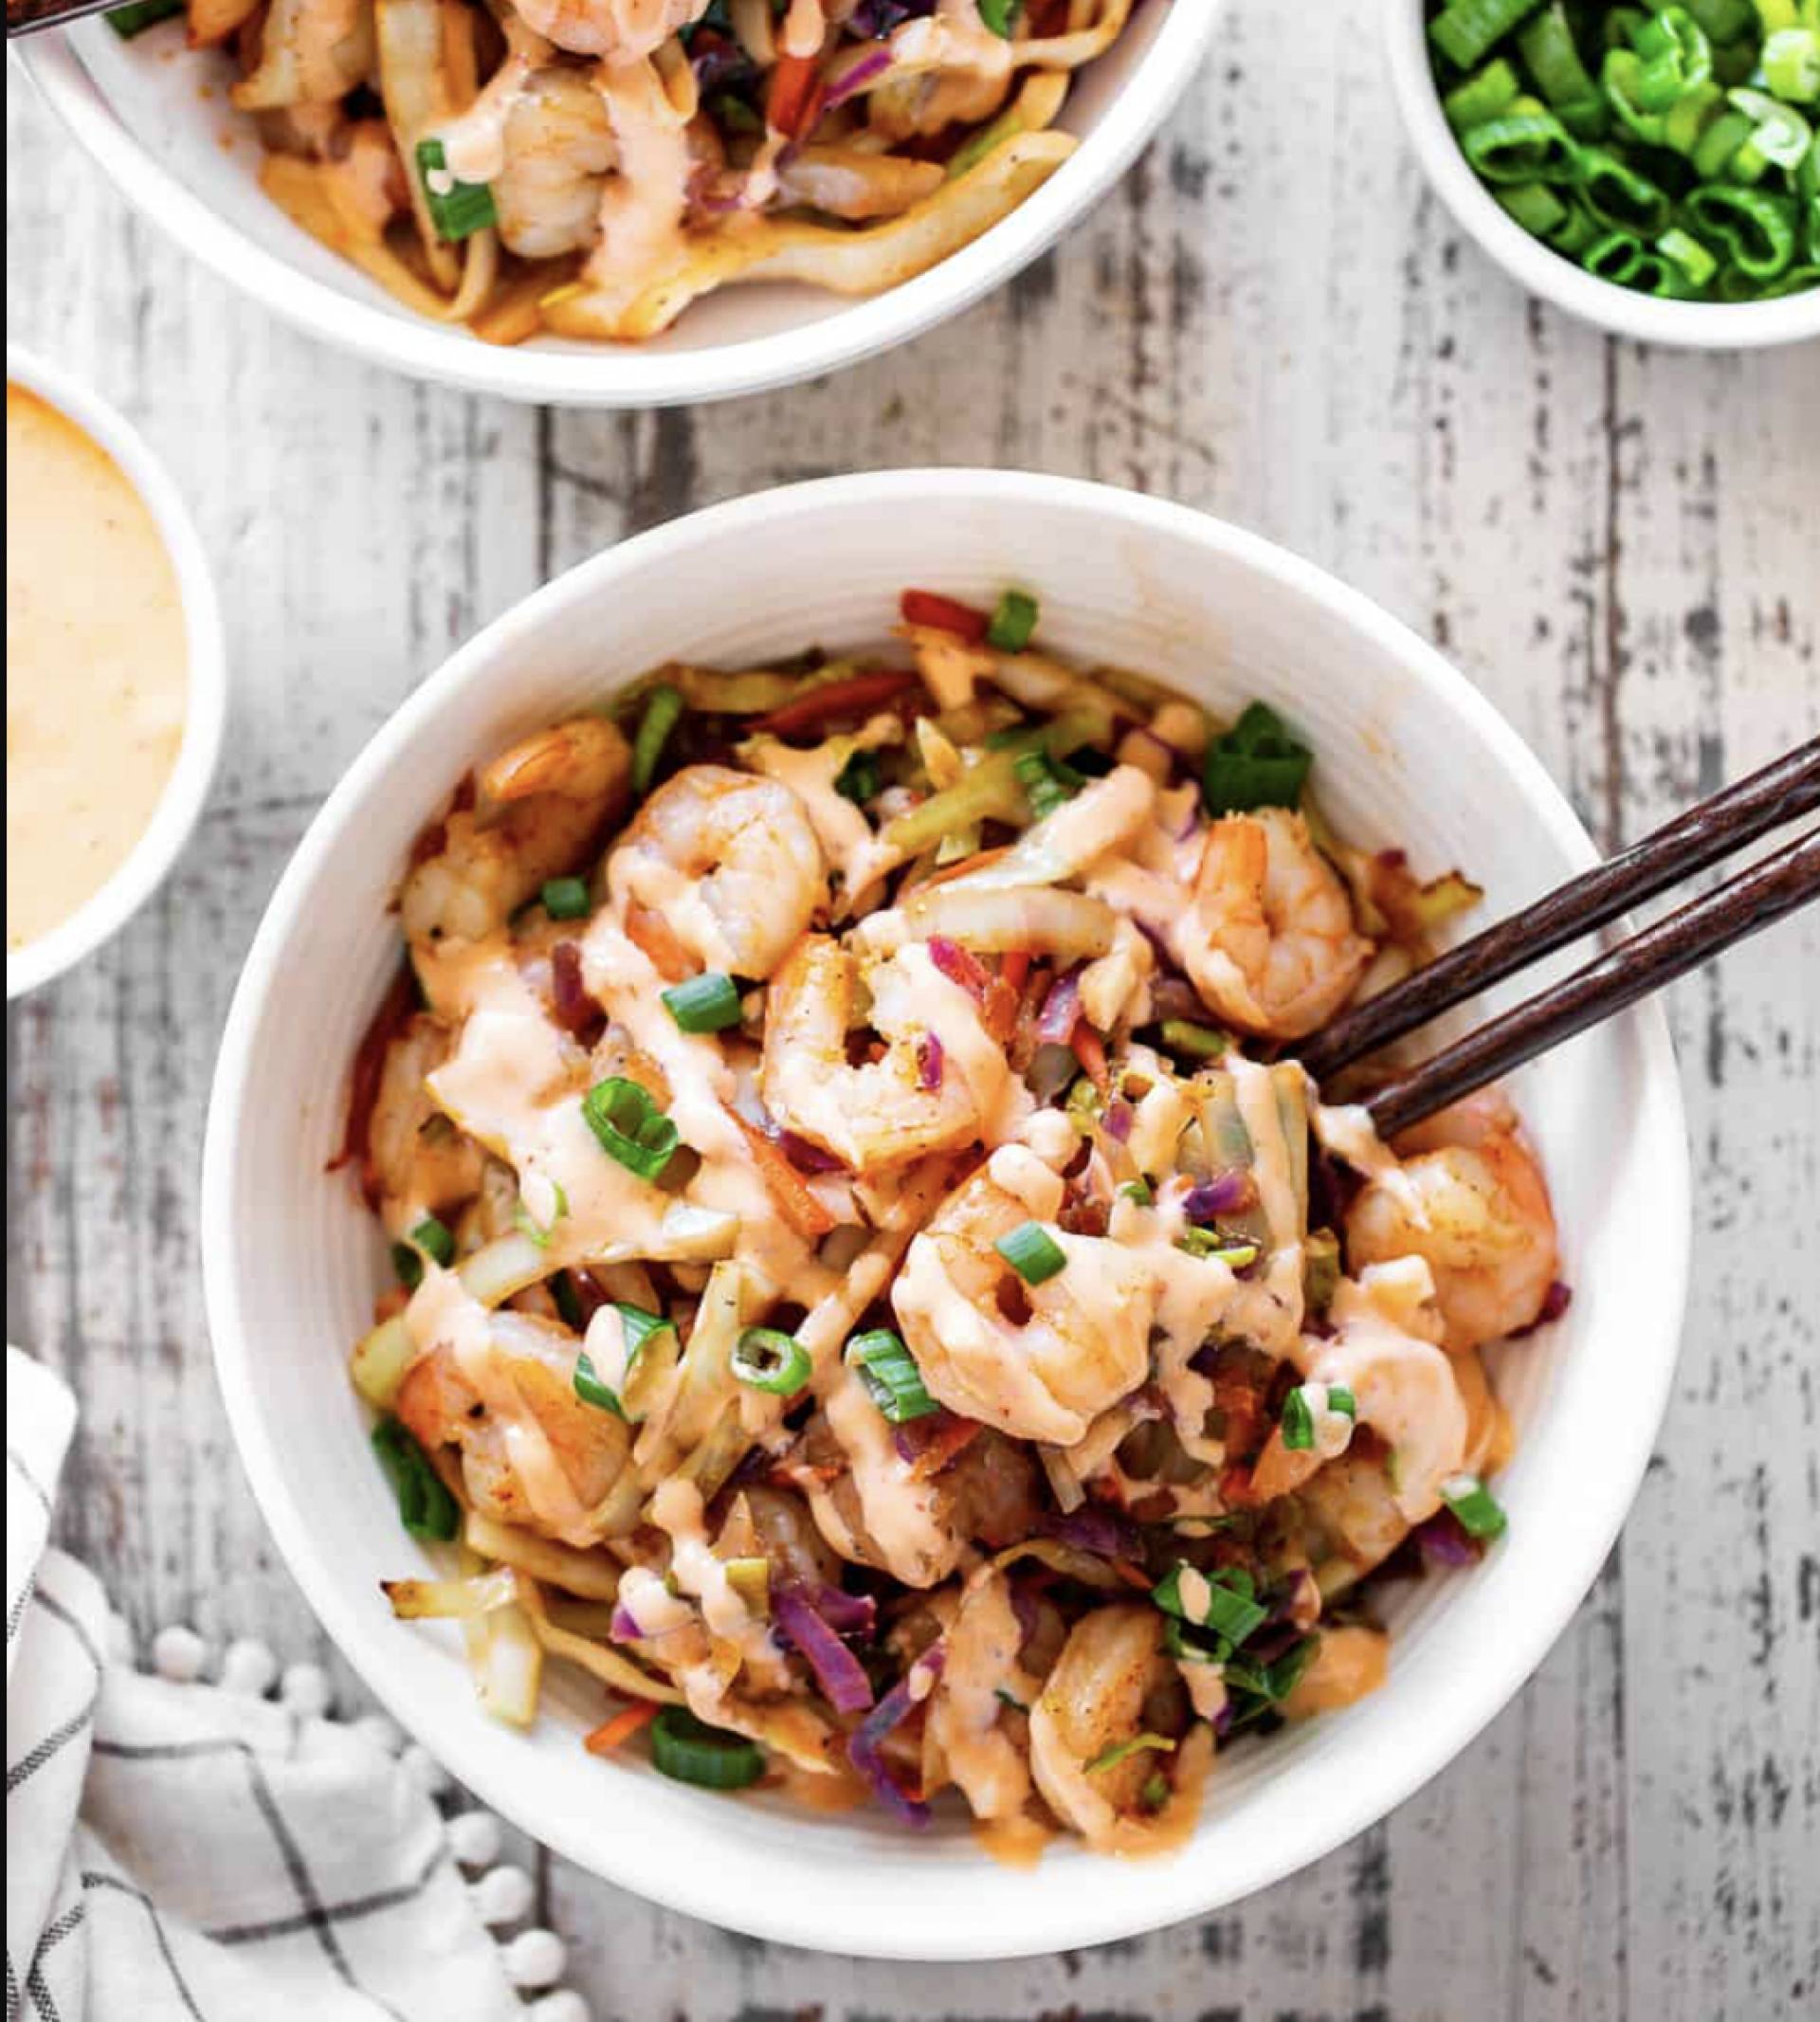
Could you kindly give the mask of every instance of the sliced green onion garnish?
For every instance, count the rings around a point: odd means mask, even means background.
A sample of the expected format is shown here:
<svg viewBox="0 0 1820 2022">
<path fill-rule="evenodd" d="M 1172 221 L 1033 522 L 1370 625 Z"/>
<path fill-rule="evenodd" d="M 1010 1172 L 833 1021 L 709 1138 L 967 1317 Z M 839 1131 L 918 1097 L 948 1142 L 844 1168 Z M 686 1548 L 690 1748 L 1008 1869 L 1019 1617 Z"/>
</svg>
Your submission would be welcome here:
<svg viewBox="0 0 1820 2022">
<path fill-rule="evenodd" d="M 997 651 L 1011 654 L 1022 653 L 1028 647 L 1038 623 L 1039 608 L 1034 598 L 1020 591 L 1009 590 L 1001 595 L 989 625 L 987 635 L 988 643 Z M 1008 28 L 996 32 L 1008 33 Z"/>
<path fill-rule="evenodd" d="M 1820 100 L 1820 25 L 1784 27 L 1768 36 L 1761 50 L 1761 66 L 1767 89 L 1778 100 L 1806 105 Z"/>
<path fill-rule="evenodd" d="M 578 1354 L 573 1374 L 573 1387 L 575 1394 L 581 1401 L 598 1409 L 604 1410 L 624 1420 L 628 1415 L 618 1394 L 600 1378 L 589 1355 L 584 1351 Z"/>
<path fill-rule="evenodd" d="M 1148 1208 L 1154 1206 L 1155 1200 L 1154 1193 L 1147 1179 L 1140 1177 L 1121 1184 L 1118 1190 L 1120 1195 L 1140 1207 Z"/>
<path fill-rule="evenodd" d="M 1556 116 L 1535 100 L 1519 100 L 1512 109 L 1461 136 L 1461 148 L 1481 178 L 1488 183 L 1521 183 L 1570 179 L 1574 173 L 1574 144 Z"/>
<path fill-rule="evenodd" d="M 1009 41 L 1017 19 L 1023 9 L 1024 0 L 977 0 L 977 9 L 981 23 L 993 33 Z"/>
<path fill-rule="evenodd" d="M 846 1348 L 844 1360 L 857 1371 L 874 1403 L 888 1422 L 901 1425 L 934 1413 L 940 1408 L 927 1392 L 913 1356 L 899 1336 L 887 1329 L 874 1329 L 855 1337 Z"/>
<path fill-rule="evenodd" d="M 1167 1804 L 1171 1794 L 1171 1787 L 1168 1779 L 1161 1770 L 1156 1770 L 1147 1778 L 1140 1792 L 1140 1803 L 1147 1812 L 1154 1813 L 1162 1811 Z"/>
<path fill-rule="evenodd" d="M 1488 54 L 1496 43 L 1535 10 L 1538 0 L 1450 0 L 1450 4 L 1429 24 L 1429 35 L 1435 47 L 1459 69 L 1470 70 Z"/>
<path fill-rule="evenodd" d="M 1235 1270 L 1244 1268 L 1256 1262 L 1261 1252 L 1258 1244 L 1247 1242 L 1232 1243 L 1214 1230 L 1189 1228 L 1177 1237 L 1175 1247 L 1192 1256 L 1217 1261 Z"/>
<path fill-rule="evenodd" d="M 810 1353 L 792 1336 L 779 1330 L 759 1326 L 744 1327 L 730 1355 L 730 1367 L 735 1377 L 749 1387 L 770 1394 L 788 1396 L 802 1391 L 813 1371 Z"/>
<path fill-rule="evenodd" d="M 1258 1667 L 1239 1659 L 1228 1660 L 1224 1676 L 1229 1690 L 1254 1700 L 1255 1703 L 1239 1711 L 1239 1721 L 1248 1720 L 1287 1697 L 1307 1667 L 1319 1648 L 1320 1636 L 1311 1634 L 1298 1643 L 1269 1667 Z"/>
<path fill-rule="evenodd" d="M 408 1242 L 393 1243 L 391 1248 L 391 1257 L 396 1276 L 406 1290 L 414 1292 L 422 1283 L 424 1272 L 423 1259 L 419 1251 Z"/>
<path fill-rule="evenodd" d="M 1160 1027 L 1160 1037 L 1165 1047 L 1179 1056 L 1201 1061 L 1221 1059 L 1232 1045 L 1231 1037 L 1222 1029 L 1189 1021 L 1173 1019 L 1163 1021 Z"/>
<path fill-rule="evenodd" d="M 1520 95 L 1521 87 L 1517 72 L 1506 59 L 1500 57 L 1447 94 L 1443 103 L 1444 113 L 1454 131 L 1458 134 L 1503 112 Z"/>
<path fill-rule="evenodd" d="M 545 911 L 552 920 L 564 920 L 586 918 L 592 911 L 587 882 L 579 877 L 568 877 L 546 881 L 541 889 L 541 902 Z"/>
<path fill-rule="evenodd" d="M 878 795 L 882 786 L 882 774 L 877 756 L 869 750 L 856 750 L 847 759 L 834 781 L 835 791 L 856 805 L 863 806 Z"/>
<path fill-rule="evenodd" d="M 124 41 L 132 39 L 156 23 L 185 11 L 187 0 L 135 0 L 135 3 L 110 9 L 105 16 L 110 26 Z"/>
<path fill-rule="evenodd" d="M 593 1085 L 582 1101 L 583 1115 L 604 1151 L 643 1178 L 653 1181 L 659 1177 L 681 1141 L 676 1125 L 658 1106 L 642 1084 L 615 1075 Z"/>
<path fill-rule="evenodd" d="M 651 1723 L 652 1759 L 655 1768 L 668 1778 L 706 1789 L 727 1791 L 746 1788 L 764 1774 L 764 1758 L 758 1746 L 744 1737 L 709 1726 L 682 1707 L 665 1706 Z"/>
<path fill-rule="evenodd" d="M 661 993 L 663 1000 L 681 1030 L 693 1034 L 705 1034 L 736 1027 L 741 1020 L 741 1008 L 737 990 L 729 976 L 717 973 L 703 973 Z"/>
<path fill-rule="evenodd" d="M 616 1309 L 622 1321 L 626 1345 L 626 1363 L 628 1374 L 647 1341 L 653 1335 L 674 1328 L 674 1322 L 666 1316 L 656 1314 L 626 1302 L 616 1302 Z"/>
<path fill-rule="evenodd" d="M 1084 1765 L 1084 1774 L 1101 1774 L 1142 1752 L 1174 1752 L 1177 1743 L 1172 1739 L 1146 1731 L 1120 1742 L 1111 1744 Z"/>
<path fill-rule="evenodd" d="M 447 167 L 444 143 L 440 138 L 425 138 L 416 145 L 416 164 L 429 216 L 440 239 L 455 243 L 498 223 L 498 213 L 491 187 L 484 183 L 469 183 L 457 180 Z"/>
<path fill-rule="evenodd" d="M 1494 1539 L 1504 1532 L 1508 1523 L 1507 1514 L 1479 1478 L 1466 1472 L 1448 1477 L 1440 1486 L 1443 1501 L 1468 1535 L 1481 1539 Z"/>
<path fill-rule="evenodd" d="M 1788 202 L 1757 189 L 1727 184 L 1710 184 L 1691 191 L 1682 207 L 1686 224 L 1707 243 L 1719 245 L 1740 271 L 1757 281 L 1773 279 L 1790 264 L 1796 246 L 1793 208 Z"/>
<path fill-rule="evenodd" d="M 1761 177 L 1763 164 L 1793 172 L 1814 142 L 1812 129 L 1801 113 L 1763 91 L 1738 86 L 1726 94 L 1734 108 L 1753 121 L 1753 133 L 1730 162 L 1729 173 L 1734 178 L 1755 182 Z"/>
<path fill-rule="evenodd" d="M 1312 753 L 1294 738 L 1272 710 L 1261 701 L 1247 706 L 1231 729 L 1209 744 L 1204 765 L 1204 793 L 1208 809 L 1216 815 L 1271 806 L 1295 807 L 1313 761 Z"/>
<path fill-rule="evenodd" d="M 441 1266 L 446 1268 L 453 1263 L 455 1255 L 455 1239 L 448 1228 L 435 1215 L 426 1217 L 410 1230 L 410 1241 Z"/>
<path fill-rule="evenodd" d="M 1327 1404 L 1330 1411 L 1356 1420 L 1357 1415 L 1356 1400 L 1352 1390 L 1344 1385 L 1329 1385 L 1327 1392 Z"/>
<path fill-rule="evenodd" d="M 553 1181 L 554 1208 L 551 1223 L 547 1225 L 537 1223 L 521 1195 L 514 1211 L 514 1228 L 539 1248 L 548 1248 L 555 1222 L 567 1215 L 569 1208 L 566 1193 L 559 1183 Z"/>
<path fill-rule="evenodd" d="M 995 1241 L 994 1248 L 1027 1284 L 1038 1286 L 1065 1268 L 1066 1257 L 1063 1249 L 1040 1224 L 1032 1220 L 1026 1222 Z"/>
<path fill-rule="evenodd" d="M 648 790 L 660 764 L 665 745 L 686 706 L 682 692 L 670 684 L 660 684 L 648 693 L 635 736 L 632 757 L 632 779 L 635 792 L 642 795 Z"/>
<path fill-rule="evenodd" d="M 1289 1392 L 1284 1400 L 1281 1415 L 1280 1426 L 1283 1446 L 1289 1450 L 1312 1450 L 1315 1445 L 1315 1425 L 1313 1412 L 1304 1390 L 1299 1386 Z"/>
<path fill-rule="evenodd" d="M 1013 763 L 1013 770 L 1028 797 L 1033 815 L 1041 820 L 1067 802 L 1081 784 L 1080 776 L 1042 751 L 1019 753 Z"/>
<path fill-rule="evenodd" d="M 1026 1714 L 1030 1710 L 1028 1704 L 1002 1686 L 994 1686 L 994 1696 L 1007 1709 Z"/>
<path fill-rule="evenodd" d="M 1679 228 L 1673 228 L 1656 241 L 1656 250 L 1675 264 L 1694 288 L 1703 287 L 1717 272 L 1719 263 L 1711 252 L 1696 239 Z"/>
<path fill-rule="evenodd" d="M 579 1333 L 585 1329 L 586 1317 L 581 1301 L 571 1273 L 565 1269 L 555 1273 L 547 1282 L 553 1300 L 563 1321 L 573 1332 Z"/>
<path fill-rule="evenodd" d="M 456 1536 L 459 1525 L 459 1507 L 419 1443 L 396 1418 L 383 1418 L 373 1429 L 371 1442 L 397 1497 L 401 1522 L 410 1535 L 429 1541 L 448 1541 Z"/>
</svg>

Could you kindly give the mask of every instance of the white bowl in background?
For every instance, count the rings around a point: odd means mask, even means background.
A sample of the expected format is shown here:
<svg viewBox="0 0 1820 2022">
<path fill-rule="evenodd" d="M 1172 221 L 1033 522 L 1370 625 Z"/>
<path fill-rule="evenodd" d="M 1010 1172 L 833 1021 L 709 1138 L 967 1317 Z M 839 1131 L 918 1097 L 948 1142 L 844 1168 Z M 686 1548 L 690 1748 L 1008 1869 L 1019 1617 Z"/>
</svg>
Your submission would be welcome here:
<svg viewBox="0 0 1820 2022">
<path fill-rule="evenodd" d="M 1405 129 L 1429 179 L 1462 229 L 1524 287 L 1577 318 L 1638 341 L 1702 349 L 1753 349 L 1820 337 L 1820 289 L 1766 301 L 1737 304 L 1663 300 L 1596 278 L 1519 226 L 1497 202 L 1471 168 L 1446 119 L 1429 55 L 1424 0 L 1381 0 L 1390 72 Z"/>
<path fill-rule="evenodd" d="M 708 401 L 805 381 L 906 341 L 974 303 L 1042 253 L 1112 186 L 1162 124 L 1209 45 L 1221 0 L 1145 0 L 1111 50 L 1078 75 L 1059 125 L 1083 137 L 1080 150 L 1019 208 L 975 241 L 925 273 L 873 298 L 850 300 L 794 284 L 731 285 L 689 307 L 675 328 L 636 345 L 591 344 L 548 337 L 505 349 L 415 315 L 288 219 L 257 187 L 260 151 L 248 121 L 228 110 L 224 90 L 199 93 L 196 62 L 185 58 L 179 24 L 155 29 L 126 45 L 98 18 L 12 46 L 44 95 L 128 200 L 223 277 L 312 336 L 417 377 L 539 403 L 633 409 Z"/>
<path fill-rule="evenodd" d="M 219 752 L 227 706 L 226 652 L 213 583 L 202 543 L 174 483 L 136 431 L 110 406 L 70 375 L 17 346 L 8 345 L 8 377 L 58 410 L 108 454 L 147 507 L 175 570 L 186 630 L 188 685 L 184 728 L 176 760 L 149 823 L 115 873 L 72 916 L 7 957 L 7 996 L 9 1001 L 52 980 L 113 936 L 161 883 L 188 842 L 209 791 Z"/>
<path fill-rule="evenodd" d="M 1177 1855 L 1127 1863 L 1057 1844 L 1033 1872 L 995 1865 L 956 1818 L 919 1837 L 874 1812 L 811 1816 L 769 1794 L 733 1801 L 666 1781 L 641 1762 L 587 1758 L 579 1738 L 601 1715 L 600 1687 L 551 1667 L 544 1715 L 529 1734 L 488 1723 L 449 1626 L 393 1621 L 378 1585 L 421 1564 L 373 1458 L 344 1362 L 389 1275 L 378 1232 L 327 1159 L 337 1141 L 347 1063 L 401 956 L 391 896 L 412 840 L 464 774 L 519 734 L 592 703 L 667 658 L 732 666 L 819 646 L 837 652 L 883 643 L 906 584 L 987 602 L 1009 581 L 1039 595 L 1046 647 L 1156 673 L 1223 711 L 1261 695 L 1291 717 L 1316 748 L 1321 798 L 1343 830 L 1374 846 L 1404 845 L 1421 870 L 1467 865 L 1502 915 L 1593 861 L 1587 836 L 1538 761 L 1484 700 L 1431 648 L 1361 595 L 1262 539 L 1184 508 L 1121 491 L 1041 476 L 934 469 L 848 477 L 769 492 L 701 512 L 594 556 L 495 622 L 422 686 L 366 747 L 310 828 L 270 903 L 231 1009 L 212 1093 L 202 1190 L 208 1306 L 220 1378 L 243 1460 L 285 1558 L 330 1633 L 394 1716 L 484 1801 L 585 1868 L 675 1908 L 771 1940 L 859 1955 L 962 1959 L 1051 1952 L 1119 1937 L 1207 1911 L 1280 1878 L 1368 1826 L 1438 1771 L 1506 1703 L 1561 1631 L 1600 1568 L 1639 1483 L 1668 1391 L 1684 1296 L 1690 1193 L 1679 1086 L 1663 1014 L 1650 1005 L 1578 1039 L 1520 1076 L 1516 1095 L 1546 1159 L 1574 1301 L 1562 1322 L 1507 1351 L 1500 1376 L 1521 1439 L 1500 1485 L 1512 1528 L 1481 1569 L 1422 1585 L 1400 1609 L 1389 1686 L 1361 1704 L 1221 1758 L 1198 1831 Z"/>
</svg>

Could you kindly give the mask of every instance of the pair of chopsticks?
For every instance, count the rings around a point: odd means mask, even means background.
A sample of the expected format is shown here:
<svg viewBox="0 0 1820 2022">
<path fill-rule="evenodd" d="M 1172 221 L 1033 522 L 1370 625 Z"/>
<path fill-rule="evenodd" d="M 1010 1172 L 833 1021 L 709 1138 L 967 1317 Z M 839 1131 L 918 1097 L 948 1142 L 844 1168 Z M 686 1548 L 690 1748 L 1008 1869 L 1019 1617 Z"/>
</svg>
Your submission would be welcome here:
<svg viewBox="0 0 1820 2022">
<path fill-rule="evenodd" d="M 87 15 L 104 11 L 120 4 L 122 0 L 7 0 L 6 34 L 9 39 L 62 26 Z"/>
<path fill-rule="evenodd" d="M 1820 738 L 1815 738 L 1675 818 L 1642 842 L 1568 883 L 1523 911 L 1462 943 L 1396 986 L 1356 1007 L 1315 1035 L 1299 1055 L 1317 1082 L 1417 1029 L 1438 1015 L 1779 828 L 1820 811 Z M 1363 1100 L 1380 1134 L 1388 1138 L 1705 962 L 1738 940 L 1820 897 L 1820 827 L 1781 847 L 1741 874 L 1608 951 L 1565 979 L 1377 1088 Z"/>
</svg>

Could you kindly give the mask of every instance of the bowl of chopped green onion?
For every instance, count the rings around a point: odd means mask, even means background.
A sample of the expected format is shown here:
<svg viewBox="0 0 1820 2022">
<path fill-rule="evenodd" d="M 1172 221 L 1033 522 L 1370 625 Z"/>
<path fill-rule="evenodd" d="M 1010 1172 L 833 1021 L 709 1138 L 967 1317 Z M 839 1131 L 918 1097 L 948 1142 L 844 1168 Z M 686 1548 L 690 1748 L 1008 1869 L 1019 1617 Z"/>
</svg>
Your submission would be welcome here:
<svg viewBox="0 0 1820 2022">
<path fill-rule="evenodd" d="M 1681 0 L 1681 4 L 1608 4 L 1608 0 L 1386 0 L 1391 72 L 1407 128 L 1429 179 L 1461 227 L 1525 287 L 1580 318 L 1638 340 L 1704 348 L 1749 348 L 1820 337 L 1820 0 Z"/>
</svg>

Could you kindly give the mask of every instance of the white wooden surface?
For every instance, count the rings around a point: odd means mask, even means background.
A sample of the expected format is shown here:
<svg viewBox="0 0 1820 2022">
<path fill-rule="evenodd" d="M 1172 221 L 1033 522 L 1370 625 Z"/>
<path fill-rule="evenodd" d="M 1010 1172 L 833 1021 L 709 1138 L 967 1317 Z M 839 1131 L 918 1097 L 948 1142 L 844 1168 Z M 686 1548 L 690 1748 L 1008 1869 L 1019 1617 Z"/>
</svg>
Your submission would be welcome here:
<svg viewBox="0 0 1820 2022">
<path fill-rule="evenodd" d="M 139 422 L 180 477 L 221 572 L 234 665 L 235 712 L 215 799 L 175 882 L 109 952 L 9 1016 L 8 1331 L 65 1370 L 82 1395 L 85 1430 L 63 1528 L 143 1631 L 174 1618 L 319 1654 L 321 1638 L 275 1558 L 228 1440 L 204 1339 L 194 1193 L 209 1066 L 240 957 L 279 869 L 322 793 L 399 698 L 479 623 L 596 546 L 696 504 L 792 477 L 919 461 L 1025 465 L 1156 490 L 1245 522 L 1336 569 L 1434 637 L 1530 738 L 1608 846 L 1820 727 L 1820 349 L 1733 359 L 1646 353 L 1564 321 L 1525 300 L 1448 228 L 1399 142 L 1366 0 L 1231 0 L 1216 54 L 1165 138 L 1062 251 L 999 298 L 904 352 L 830 382 L 731 407 L 634 419 L 536 412 L 391 380 L 291 336 L 187 261 L 128 211 L 15 81 L 9 88 L 9 330 L 95 380 Z M 1674 1404 L 1634 1518 L 1594 1594 L 1537 1680 L 1474 1751 L 1385 1824 L 1316 1868 L 1235 1909 L 1141 1943 L 997 1969 L 892 1968 L 773 1950 L 661 1914 L 545 1859 L 538 1876 L 598 2014 L 637 2022 L 1076 2015 L 1210 2022 L 1768 2021 L 1820 2010 L 1820 920 L 1741 949 L 1672 1000 L 1701 1176 L 1697 1284 Z"/>
</svg>

